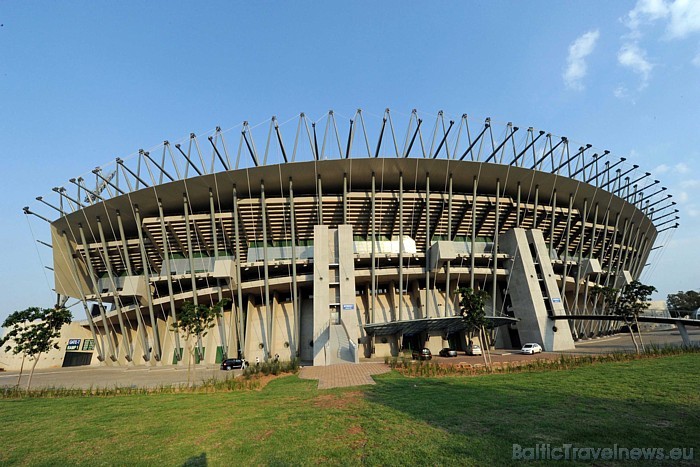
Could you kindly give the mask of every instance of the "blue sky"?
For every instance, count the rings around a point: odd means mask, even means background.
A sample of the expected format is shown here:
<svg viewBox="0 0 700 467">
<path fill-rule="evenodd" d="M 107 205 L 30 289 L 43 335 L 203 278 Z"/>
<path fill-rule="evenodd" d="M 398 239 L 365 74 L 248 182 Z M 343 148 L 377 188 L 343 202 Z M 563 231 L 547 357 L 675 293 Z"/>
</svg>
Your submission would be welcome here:
<svg viewBox="0 0 700 467">
<path fill-rule="evenodd" d="M 700 181 L 695 164 L 700 156 L 700 2 L 677 0 L 586 2 L 254 2 L 9 2 L 0 2 L 0 155 L 3 167 L 0 203 L 3 227 L 0 231 L 0 320 L 12 311 L 32 305 L 49 306 L 54 302 L 51 273 L 42 267 L 51 263 L 49 248 L 34 243 L 34 238 L 49 241 L 47 225 L 35 218 L 26 219 L 20 208 L 37 204 L 34 198 L 104 163 L 156 145 L 165 139 L 176 140 L 217 127 L 230 128 L 248 119 L 254 125 L 276 114 L 283 121 L 303 111 L 315 120 L 330 108 L 348 117 L 360 106 L 370 115 L 381 115 L 385 107 L 406 114 L 414 107 L 430 115 L 442 109 L 452 115 L 466 114 L 541 129 L 627 157 L 667 185 L 681 209 L 681 227 L 659 237 L 666 246 L 655 253 L 642 279 L 658 288 L 657 299 L 675 291 L 699 288 L 694 266 L 700 262 L 696 237 L 700 220 Z"/>
</svg>

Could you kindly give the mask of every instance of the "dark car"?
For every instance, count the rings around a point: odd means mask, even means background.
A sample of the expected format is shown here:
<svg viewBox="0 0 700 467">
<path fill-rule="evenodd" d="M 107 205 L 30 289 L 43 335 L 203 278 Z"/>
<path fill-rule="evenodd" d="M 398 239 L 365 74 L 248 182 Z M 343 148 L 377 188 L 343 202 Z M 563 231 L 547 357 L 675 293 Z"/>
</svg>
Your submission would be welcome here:
<svg viewBox="0 0 700 467">
<path fill-rule="evenodd" d="M 432 355 L 431 351 L 427 348 L 425 348 L 418 350 L 414 350 L 412 353 L 412 357 L 413 359 L 424 360 L 430 360 L 432 359 Z"/>
<path fill-rule="evenodd" d="M 223 370 L 244 369 L 247 367 L 247 362 L 242 359 L 236 359 L 233 358 L 229 359 L 225 359 L 221 364 L 220 370 Z"/>
<path fill-rule="evenodd" d="M 444 348 L 440 350 L 439 355 L 442 357 L 455 357 L 458 355 L 456 350 L 449 348 Z"/>
</svg>

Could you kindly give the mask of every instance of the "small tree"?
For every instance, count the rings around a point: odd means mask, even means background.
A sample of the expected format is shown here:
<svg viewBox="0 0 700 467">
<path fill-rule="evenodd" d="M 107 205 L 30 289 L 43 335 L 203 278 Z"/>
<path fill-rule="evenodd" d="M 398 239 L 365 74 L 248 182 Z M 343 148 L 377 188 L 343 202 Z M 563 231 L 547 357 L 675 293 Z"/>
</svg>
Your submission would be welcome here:
<svg viewBox="0 0 700 467">
<path fill-rule="evenodd" d="M 637 332 L 641 346 L 641 350 L 645 350 L 638 321 L 638 316 L 646 310 L 650 305 L 648 301 L 651 294 L 656 291 L 656 287 L 645 285 L 637 281 L 632 281 L 621 290 L 611 287 L 594 287 L 593 294 L 602 296 L 611 313 L 621 317 L 627 326 L 636 351 L 639 355 L 640 349 L 634 335 L 634 327 L 637 327 Z"/>
<path fill-rule="evenodd" d="M 17 311 L 8 316 L 2 325 L 7 329 L 7 333 L 0 340 L 0 346 L 7 344 L 5 350 L 14 354 L 22 354 L 22 362 L 17 384 L 19 386 L 26 356 L 34 360 L 31 369 L 26 390 L 30 390 L 34 371 L 42 354 L 48 352 L 51 348 L 59 349 L 59 344 L 53 341 L 60 336 L 60 331 L 63 326 L 70 323 L 72 319 L 70 311 L 63 307 L 43 309 L 36 307 L 30 307 L 25 310 Z"/>
<path fill-rule="evenodd" d="M 456 291 L 460 296 L 460 310 L 463 320 L 466 324 L 468 334 L 470 338 L 476 331 L 482 344 L 482 354 L 486 366 L 489 367 L 486 352 L 488 352 L 488 344 L 485 330 L 487 323 L 485 316 L 485 304 L 488 294 L 482 290 L 474 290 L 471 288 L 461 288 Z"/>
<path fill-rule="evenodd" d="M 188 386 L 190 383 L 190 377 L 191 361 L 194 357 L 194 352 L 198 350 L 200 359 L 203 358 L 203 352 L 201 339 L 207 334 L 208 330 L 214 326 L 214 322 L 221 314 L 223 309 L 230 300 L 224 299 L 213 305 L 195 304 L 189 301 L 184 302 L 177 314 L 177 320 L 172 326 L 173 330 L 184 332 L 188 348 Z M 196 337 L 197 348 L 190 341 L 191 337 Z"/>
</svg>

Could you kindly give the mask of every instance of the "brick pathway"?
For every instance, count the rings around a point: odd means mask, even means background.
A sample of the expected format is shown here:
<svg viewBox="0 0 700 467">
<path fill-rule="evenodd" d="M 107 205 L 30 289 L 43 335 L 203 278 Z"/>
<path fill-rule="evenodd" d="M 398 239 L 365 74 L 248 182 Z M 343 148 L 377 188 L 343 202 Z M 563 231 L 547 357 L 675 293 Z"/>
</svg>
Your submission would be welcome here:
<svg viewBox="0 0 700 467">
<path fill-rule="evenodd" d="M 390 369 L 385 363 L 361 363 L 359 364 L 340 364 L 317 367 L 312 366 L 303 368 L 298 376 L 302 379 L 318 379 L 318 389 L 328 389 L 332 388 L 376 384 L 371 375 L 380 374 L 390 371 Z"/>
</svg>

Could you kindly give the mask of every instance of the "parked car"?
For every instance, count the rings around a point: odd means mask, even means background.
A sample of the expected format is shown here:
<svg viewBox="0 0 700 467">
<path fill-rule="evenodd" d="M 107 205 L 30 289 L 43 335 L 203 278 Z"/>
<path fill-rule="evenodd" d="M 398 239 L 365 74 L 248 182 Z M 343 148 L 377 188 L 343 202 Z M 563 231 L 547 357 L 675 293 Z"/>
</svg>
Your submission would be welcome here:
<svg viewBox="0 0 700 467">
<path fill-rule="evenodd" d="M 527 343 L 521 349 L 522 353 L 531 355 L 537 353 L 541 353 L 543 350 L 541 346 L 539 344 L 535 343 Z"/>
<path fill-rule="evenodd" d="M 440 350 L 439 355 L 442 357 L 456 357 L 457 355 L 457 351 L 450 348 L 444 348 Z"/>
<path fill-rule="evenodd" d="M 236 369 L 244 369 L 248 366 L 247 362 L 243 359 L 229 358 L 231 359 L 226 359 L 222 361 L 220 369 L 226 371 Z"/>
<path fill-rule="evenodd" d="M 432 355 L 431 351 L 427 348 L 423 348 L 419 350 L 414 350 L 412 353 L 412 357 L 413 359 L 424 360 L 430 360 L 432 359 Z"/>
<path fill-rule="evenodd" d="M 480 356 L 482 355 L 482 351 L 479 345 L 475 344 L 472 344 L 467 350 L 467 355 L 476 356 Z"/>
</svg>

